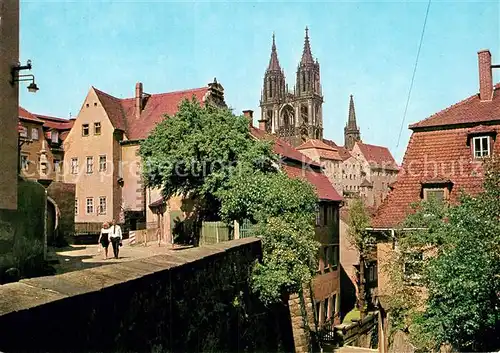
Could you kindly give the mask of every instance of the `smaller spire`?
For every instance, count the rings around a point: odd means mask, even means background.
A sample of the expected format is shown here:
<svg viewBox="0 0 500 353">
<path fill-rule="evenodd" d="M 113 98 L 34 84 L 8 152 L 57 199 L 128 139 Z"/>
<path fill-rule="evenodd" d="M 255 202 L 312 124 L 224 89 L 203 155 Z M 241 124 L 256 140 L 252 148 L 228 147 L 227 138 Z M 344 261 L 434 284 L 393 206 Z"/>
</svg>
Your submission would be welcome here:
<svg viewBox="0 0 500 353">
<path fill-rule="evenodd" d="M 314 60 L 311 51 L 308 32 L 309 31 L 307 26 L 306 25 L 305 32 L 305 36 L 304 47 L 301 61 L 301 65 L 306 64 L 313 64 Z"/>
<path fill-rule="evenodd" d="M 275 41 L 275 34 L 273 31 L 272 40 L 272 48 L 271 55 L 268 68 L 267 71 L 281 71 L 281 69 L 278 58 Z"/>
<path fill-rule="evenodd" d="M 350 97 L 349 110 L 348 120 L 348 124 L 347 125 L 349 129 L 352 129 L 357 130 L 357 124 L 356 119 L 355 108 L 353 99 L 353 95 L 351 93 Z"/>
</svg>

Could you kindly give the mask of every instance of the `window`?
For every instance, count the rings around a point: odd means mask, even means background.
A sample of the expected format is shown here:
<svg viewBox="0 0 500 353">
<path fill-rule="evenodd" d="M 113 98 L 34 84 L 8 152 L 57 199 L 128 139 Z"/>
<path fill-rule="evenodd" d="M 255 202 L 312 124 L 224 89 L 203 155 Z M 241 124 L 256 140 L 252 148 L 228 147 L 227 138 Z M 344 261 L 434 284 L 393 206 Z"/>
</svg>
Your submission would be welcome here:
<svg viewBox="0 0 500 353">
<path fill-rule="evenodd" d="M 61 161 L 57 159 L 54 159 L 53 162 L 53 171 L 57 173 L 60 172 L 60 165 Z"/>
<path fill-rule="evenodd" d="M 89 136 L 89 124 L 82 124 L 82 136 Z"/>
<path fill-rule="evenodd" d="M 441 189 L 437 188 L 435 189 L 424 189 L 424 199 L 428 201 L 432 200 L 439 201 L 444 201 L 446 196 L 445 193 L 445 189 Z"/>
<path fill-rule="evenodd" d="M 331 253 L 329 259 L 331 267 L 334 268 L 338 265 L 338 253 L 339 255 L 338 249 L 339 251 L 338 245 L 333 245 L 331 251 Z"/>
<path fill-rule="evenodd" d="M 91 197 L 90 197 L 86 199 L 86 214 L 93 214 L 94 212 L 94 199 Z"/>
<path fill-rule="evenodd" d="M 102 215 L 106 214 L 107 207 L 106 202 L 106 197 L 103 196 L 99 198 L 99 214 L 103 214 Z"/>
<path fill-rule="evenodd" d="M 94 102 L 94 107 L 97 107 L 97 102 Z"/>
<path fill-rule="evenodd" d="M 473 144 L 474 158 L 481 158 L 490 156 L 490 137 L 488 136 L 482 136 L 480 137 L 474 137 L 473 140 Z"/>
<path fill-rule="evenodd" d="M 323 302 L 323 323 L 324 323 L 330 318 L 329 305 L 329 298 L 326 298 Z"/>
<path fill-rule="evenodd" d="M 74 174 L 78 174 L 78 158 L 72 158 L 71 161 L 71 173 Z"/>
<path fill-rule="evenodd" d="M 39 132 L 38 128 L 32 128 L 31 131 L 31 139 L 34 140 L 38 140 L 39 138 Z"/>
<path fill-rule="evenodd" d="M 88 174 L 92 174 L 93 172 L 93 157 L 89 156 L 86 159 L 86 173 Z"/>
<path fill-rule="evenodd" d="M 405 253 L 405 259 L 403 267 L 403 271 L 406 279 L 417 280 L 421 277 L 421 273 L 423 264 L 423 252 L 413 251 L 415 252 Z"/>
<path fill-rule="evenodd" d="M 59 142 L 59 138 L 58 131 L 53 131 L 55 130 L 51 131 L 51 140 L 53 143 L 57 143 Z"/>
<path fill-rule="evenodd" d="M 28 131 L 27 127 L 23 126 L 21 126 L 20 131 L 20 136 L 23 137 L 28 137 Z"/>
<path fill-rule="evenodd" d="M 28 170 L 29 163 L 28 156 L 29 155 L 21 155 L 21 168 L 26 171 L 27 170 Z"/>
<path fill-rule="evenodd" d="M 101 172 L 105 172 L 107 170 L 107 166 L 106 155 L 101 155 L 99 158 L 99 171 Z"/>
<path fill-rule="evenodd" d="M 321 224 L 321 217 L 320 208 L 318 205 L 316 212 L 316 226 L 320 226 Z"/>
<path fill-rule="evenodd" d="M 78 207 L 78 200 L 79 199 L 75 198 L 75 215 L 78 215 L 79 208 Z"/>
<path fill-rule="evenodd" d="M 101 123 L 99 122 L 95 122 L 94 125 L 94 135 L 100 135 L 101 133 Z"/>
<path fill-rule="evenodd" d="M 323 248 L 324 264 L 324 271 L 327 272 L 329 271 L 330 265 L 330 246 L 326 246 Z"/>
<path fill-rule="evenodd" d="M 323 224 L 324 226 L 328 225 L 329 216 L 328 218 L 329 207 L 326 204 L 323 208 Z"/>
</svg>

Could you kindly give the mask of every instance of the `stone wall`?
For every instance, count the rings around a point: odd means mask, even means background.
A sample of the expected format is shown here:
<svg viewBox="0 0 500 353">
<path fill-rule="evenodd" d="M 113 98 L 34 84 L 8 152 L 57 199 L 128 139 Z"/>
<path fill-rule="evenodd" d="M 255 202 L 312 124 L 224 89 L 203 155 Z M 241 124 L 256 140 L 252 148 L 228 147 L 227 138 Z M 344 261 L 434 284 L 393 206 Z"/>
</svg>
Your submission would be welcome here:
<svg viewBox="0 0 500 353">
<path fill-rule="evenodd" d="M 0 210 L 0 284 L 8 280 L 5 271 L 12 267 L 18 270 L 20 275 L 37 275 L 43 261 L 44 225 L 44 212 L 45 194 L 43 186 L 36 182 L 19 180 L 17 187 L 18 191 L 18 206 L 17 210 Z"/>
<path fill-rule="evenodd" d="M 67 239 L 75 233 L 75 184 L 72 184 L 57 182 L 51 184 L 47 190 L 48 196 L 54 200 L 59 210 L 59 223 L 55 239 L 48 239 L 49 244 L 53 243 L 58 244 L 61 239 Z"/>
<path fill-rule="evenodd" d="M 110 352 L 268 351 L 291 351 L 291 326 L 287 306 L 283 305 L 272 309 L 263 308 L 249 290 L 249 277 L 254 261 L 261 256 L 261 241 L 252 237 L 209 246 L 189 249 L 143 259 L 62 274 L 57 276 L 25 280 L 0 287 L 0 325 L 1 329 L 0 350 L 11 352 L 33 351 Z"/>
</svg>

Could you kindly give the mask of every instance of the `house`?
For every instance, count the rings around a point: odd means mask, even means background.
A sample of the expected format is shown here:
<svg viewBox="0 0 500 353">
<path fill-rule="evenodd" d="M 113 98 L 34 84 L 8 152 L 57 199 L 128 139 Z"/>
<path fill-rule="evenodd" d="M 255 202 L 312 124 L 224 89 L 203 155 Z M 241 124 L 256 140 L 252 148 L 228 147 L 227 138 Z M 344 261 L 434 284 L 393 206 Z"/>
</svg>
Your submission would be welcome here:
<svg viewBox="0 0 500 353">
<path fill-rule="evenodd" d="M 19 167 L 21 175 L 28 179 L 37 180 L 41 178 L 47 178 L 53 181 L 63 181 L 63 163 L 64 157 L 63 142 L 73 124 L 74 120 L 70 120 L 42 115 L 34 114 L 19 106 L 19 122 L 18 126 L 21 146 Z"/>
<path fill-rule="evenodd" d="M 275 135 L 268 134 L 265 130 L 261 119 L 259 128 L 250 127 L 250 134 L 257 139 L 273 141 L 273 150 L 280 158 L 280 167 L 290 178 L 302 178 L 313 185 L 319 198 L 318 212 L 316 220 L 316 239 L 321 243 L 319 267 L 317 273 L 313 280 L 312 289 L 318 323 L 321 326 L 333 323 L 339 323 L 340 293 L 339 241 L 339 215 L 342 198 L 332 185 L 322 170 L 322 166 L 299 151 L 291 145 Z M 244 111 L 250 122 L 253 118 L 252 111 Z"/>
<path fill-rule="evenodd" d="M 0 6 L 0 32 L 3 36 L 0 45 L 0 157 L 0 196 L 0 210 L 4 209 L 13 210 L 17 209 L 17 191 L 18 137 L 17 128 L 18 92 L 19 88 L 17 83 L 12 83 L 12 68 L 19 62 L 19 0 L 12 1 L 3 1 Z"/>
<path fill-rule="evenodd" d="M 400 225 L 411 211 L 411 204 L 423 200 L 434 198 L 455 204 L 462 191 L 472 194 L 481 191 L 483 182 L 483 158 L 488 157 L 500 152 L 498 137 L 500 130 L 500 84 L 493 85 L 491 55 L 488 50 L 483 50 L 478 53 L 479 69 L 479 92 L 421 121 L 411 125 L 412 134 L 402 164 L 402 169 L 392 190 L 377 211 L 372 221 L 372 232 L 385 236 L 386 241 L 377 244 L 378 278 L 378 293 L 383 323 L 381 336 L 386 338 L 381 345 L 383 352 L 387 352 L 387 311 L 384 307 L 384 297 L 387 293 L 390 283 L 389 278 L 384 266 L 390 259 L 396 240 L 394 236 Z"/>
<path fill-rule="evenodd" d="M 158 199 L 159 190 L 146 190 L 140 176 L 140 158 L 138 154 L 140 143 L 166 114 L 171 115 L 175 114 L 181 101 L 194 98 L 202 104 L 213 104 L 225 106 L 223 88 L 215 79 L 205 87 L 166 93 L 150 94 L 145 92 L 142 83 L 136 84 L 134 97 L 125 99 L 115 97 L 94 87 L 90 88 L 73 126 L 64 141 L 64 151 L 65 181 L 76 185 L 75 213 L 75 221 L 82 229 L 87 227 L 99 229 L 101 223 L 114 219 L 125 224 L 128 229 L 135 230 L 146 222 L 146 212 L 151 212 L 147 205 Z"/>
</svg>

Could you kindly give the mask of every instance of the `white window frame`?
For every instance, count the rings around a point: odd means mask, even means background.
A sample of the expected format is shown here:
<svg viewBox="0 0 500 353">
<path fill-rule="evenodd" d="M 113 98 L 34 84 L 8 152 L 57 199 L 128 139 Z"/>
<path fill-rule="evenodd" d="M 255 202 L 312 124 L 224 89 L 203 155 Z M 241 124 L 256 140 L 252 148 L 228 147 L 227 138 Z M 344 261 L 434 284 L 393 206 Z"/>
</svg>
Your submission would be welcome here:
<svg viewBox="0 0 500 353">
<path fill-rule="evenodd" d="M 105 155 L 100 155 L 99 158 L 99 172 L 106 172 L 107 170 L 107 156 Z"/>
<path fill-rule="evenodd" d="M 94 213 L 94 198 L 92 197 L 87 197 L 86 199 L 85 210 L 87 215 L 95 214 Z M 90 212 L 89 210 L 90 207 Z M 89 202 L 90 200 L 90 204 Z"/>
<path fill-rule="evenodd" d="M 86 159 L 86 174 L 93 174 L 93 164 L 94 166 L 93 160 L 93 156 L 87 156 Z"/>
<path fill-rule="evenodd" d="M 21 159 L 20 163 L 21 167 L 22 170 L 27 171 L 29 167 L 30 162 L 29 159 L 29 155 L 25 154 L 21 154 Z M 24 164 L 23 162 L 24 159 Z"/>
<path fill-rule="evenodd" d="M 34 140 L 39 140 L 39 130 L 40 129 L 32 127 L 34 128 L 31 128 L 31 139 Z"/>
<path fill-rule="evenodd" d="M 22 125 L 21 127 L 20 136 L 26 138 L 28 137 L 28 128 L 26 126 Z"/>
<path fill-rule="evenodd" d="M 61 160 L 57 159 L 53 159 L 53 171 L 57 173 L 59 173 L 61 170 Z"/>
<path fill-rule="evenodd" d="M 107 200 L 106 196 L 100 196 L 99 199 L 98 211 L 100 215 L 105 215 L 107 212 Z"/>
<path fill-rule="evenodd" d="M 85 137 L 89 136 L 90 134 L 90 128 L 89 124 L 82 124 L 82 136 Z M 86 129 L 86 134 L 85 132 Z"/>
<path fill-rule="evenodd" d="M 429 192 L 442 191 L 443 193 L 443 198 L 442 202 L 447 201 L 448 197 L 448 193 L 447 191 L 448 189 L 444 187 L 442 188 L 435 187 L 433 188 L 425 188 L 424 186 L 423 192 L 424 200 L 429 201 L 429 197 L 428 194 Z"/>
<path fill-rule="evenodd" d="M 72 158 L 71 161 L 71 174 L 78 174 L 78 158 Z"/>
<path fill-rule="evenodd" d="M 51 132 L 51 141 L 54 143 L 58 143 L 59 141 L 59 136 L 58 131 L 54 130 L 52 131 Z"/>
<path fill-rule="evenodd" d="M 473 154 L 474 158 L 478 159 L 486 157 L 489 157 L 491 154 L 491 147 L 490 136 L 477 136 L 472 138 L 472 144 Z M 480 146 L 480 150 L 478 152 L 476 149 L 476 141 L 479 141 Z"/>
</svg>

